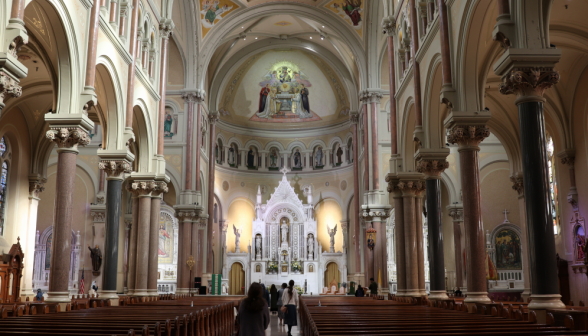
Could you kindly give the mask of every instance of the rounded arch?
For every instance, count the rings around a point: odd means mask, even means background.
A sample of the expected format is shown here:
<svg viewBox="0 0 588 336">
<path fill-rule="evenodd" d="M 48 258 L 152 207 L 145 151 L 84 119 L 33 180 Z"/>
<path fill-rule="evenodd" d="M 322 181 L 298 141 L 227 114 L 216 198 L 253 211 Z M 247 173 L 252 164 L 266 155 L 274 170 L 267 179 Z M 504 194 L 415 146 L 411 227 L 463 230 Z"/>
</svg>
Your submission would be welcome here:
<svg viewBox="0 0 588 336">
<path fill-rule="evenodd" d="M 329 147 L 327 147 L 324 141 L 319 139 L 315 139 L 309 144 L 308 149 L 313 150 L 314 150 L 314 148 L 318 146 L 322 146 L 323 149 L 329 149 Z"/>
<path fill-rule="evenodd" d="M 307 150 L 307 148 L 304 143 L 298 140 L 295 140 L 288 144 L 287 148 L 285 149 L 289 152 L 293 152 L 295 150 L 293 149 L 300 148 L 302 152 L 303 151 Z"/>
<path fill-rule="evenodd" d="M 271 142 L 267 143 L 264 149 L 267 151 L 269 151 L 272 147 L 276 147 L 279 151 L 283 151 L 285 150 L 283 144 L 277 141 L 269 141 Z"/>
<path fill-rule="evenodd" d="M 149 115 L 149 112 L 145 103 L 142 99 L 139 99 L 133 109 L 133 131 L 135 135 L 135 144 L 138 150 L 138 153 L 134 153 L 137 162 L 135 166 L 136 171 L 143 173 L 151 172 L 152 161 L 151 159 L 154 154 L 154 138 L 153 129 Z"/>
<path fill-rule="evenodd" d="M 253 146 L 254 147 L 256 148 L 258 152 L 261 150 L 263 150 L 263 147 L 260 142 L 254 139 L 251 139 L 245 144 L 244 149 L 248 149 Z"/>
<path fill-rule="evenodd" d="M 339 146 L 343 146 L 344 144 L 342 140 L 339 136 L 334 136 L 336 137 L 331 138 L 329 142 L 328 148 L 334 148 L 332 147 L 336 144 L 339 144 Z"/>
<path fill-rule="evenodd" d="M 239 139 L 235 137 L 231 137 L 226 144 L 230 146 L 234 143 L 237 145 L 238 149 L 243 149 L 244 147 L 240 139 Z"/>
<path fill-rule="evenodd" d="M 117 73 L 116 68 L 109 57 L 105 56 L 100 56 L 97 61 L 96 72 L 96 83 L 98 98 L 97 111 L 102 129 L 103 143 L 102 148 L 113 150 L 122 149 L 126 146 L 123 140 L 124 124 L 124 107 L 122 103 L 124 94 L 120 82 L 120 75 Z"/>
</svg>

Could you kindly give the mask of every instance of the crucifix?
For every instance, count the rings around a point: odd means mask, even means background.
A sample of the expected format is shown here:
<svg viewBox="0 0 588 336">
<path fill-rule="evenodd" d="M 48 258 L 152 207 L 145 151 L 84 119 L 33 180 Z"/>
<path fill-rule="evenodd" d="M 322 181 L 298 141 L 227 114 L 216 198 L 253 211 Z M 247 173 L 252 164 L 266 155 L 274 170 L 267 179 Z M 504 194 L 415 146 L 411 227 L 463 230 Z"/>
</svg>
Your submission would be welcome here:
<svg viewBox="0 0 588 336">
<path fill-rule="evenodd" d="M 279 171 L 284 174 L 284 177 L 290 170 L 286 167 L 284 167 Z"/>
<path fill-rule="evenodd" d="M 505 214 L 505 219 L 503 223 L 510 223 L 507 217 L 507 216 L 509 213 L 509 212 L 506 208 L 503 212 L 504 216 Z"/>
</svg>

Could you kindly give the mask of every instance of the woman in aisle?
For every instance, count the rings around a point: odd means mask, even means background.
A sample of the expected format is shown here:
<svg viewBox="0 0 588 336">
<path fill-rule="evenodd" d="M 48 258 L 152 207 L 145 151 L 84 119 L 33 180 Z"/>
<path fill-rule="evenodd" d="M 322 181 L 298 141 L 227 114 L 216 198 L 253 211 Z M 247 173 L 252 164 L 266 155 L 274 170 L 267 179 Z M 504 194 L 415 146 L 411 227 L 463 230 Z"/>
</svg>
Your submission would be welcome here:
<svg viewBox="0 0 588 336">
<path fill-rule="evenodd" d="M 283 295 L 284 292 L 287 287 L 287 283 L 283 283 L 278 291 L 278 294 L 277 307 L 281 308 L 283 305 L 282 299 Z M 285 316 L 281 309 L 278 309 L 278 311 L 279 325 L 283 325 L 285 323 L 283 321 Z"/>
<path fill-rule="evenodd" d="M 239 326 L 238 336 L 265 336 L 265 331 L 269 325 L 270 319 L 269 311 L 267 302 L 263 297 L 263 287 L 258 283 L 252 283 L 249 289 L 247 297 L 241 303 L 236 320 L 236 321 Z"/>
<path fill-rule="evenodd" d="M 273 283 L 270 288 L 270 298 L 271 302 L 270 306 L 270 310 L 272 313 L 273 314 L 278 311 L 277 301 L 278 297 L 278 292 L 276 287 Z"/>
<path fill-rule="evenodd" d="M 282 301 L 283 305 L 281 309 L 285 314 L 284 323 L 288 325 L 288 336 L 291 336 L 291 331 L 293 326 L 297 326 L 297 308 L 299 299 L 298 298 L 298 292 L 294 288 L 294 280 L 290 280 L 288 288 L 284 292 L 282 297 Z"/>
</svg>

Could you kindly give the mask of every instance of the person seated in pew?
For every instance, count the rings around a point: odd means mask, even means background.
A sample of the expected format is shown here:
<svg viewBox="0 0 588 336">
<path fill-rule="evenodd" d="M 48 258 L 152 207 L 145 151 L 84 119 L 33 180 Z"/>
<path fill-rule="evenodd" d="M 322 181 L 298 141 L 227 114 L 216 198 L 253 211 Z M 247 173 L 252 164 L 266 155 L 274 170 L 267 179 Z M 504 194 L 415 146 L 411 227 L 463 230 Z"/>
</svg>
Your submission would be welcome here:
<svg viewBox="0 0 588 336">
<path fill-rule="evenodd" d="M 43 295 L 43 293 L 41 289 L 39 288 L 37 291 L 35 298 L 35 301 L 42 301 Z"/>
<path fill-rule="evenodd" d="M 374 278 L 370 278 L 371 283 L 370 283 L 369 287 L 371 296 L 372 295 L 377 295 L 378 285 L 374 280 Z"/>
<path fill-rule="evenodd" d="M 456 290 L 454 290 L 454 293 L 456 297 L 461 297 L 462 295 L 462 290 L 461 292 L 460 287 L 456 287 Z"/>
<path fill-rule="evenodd" d="M 247 297 L 241 303 L 236 320 L 239 325 L 238 336 L 265 336 L 265 330 L 269 327 L 270 318 L 268 306 L 267 302 L 264 298 L 264 288 L 258 283 L 252 283 L 249 289 Z"/>
<path fill-rule="evenodd" d="M 356 297 L 364 297 L 365 295 L 364 289 L 362 288 L 360 284 L 358 284 L 358 287 L 355 294 Z"/>
</svg>

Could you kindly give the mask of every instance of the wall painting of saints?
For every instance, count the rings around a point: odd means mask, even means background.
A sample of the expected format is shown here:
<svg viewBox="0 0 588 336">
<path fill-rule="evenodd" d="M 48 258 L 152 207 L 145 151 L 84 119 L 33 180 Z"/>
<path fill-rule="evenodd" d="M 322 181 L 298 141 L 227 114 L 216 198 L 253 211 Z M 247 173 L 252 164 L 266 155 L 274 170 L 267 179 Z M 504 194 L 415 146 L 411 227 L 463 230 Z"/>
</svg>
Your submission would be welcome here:
<svg viewBox="0 0 588 336">
<path fill-rule="evenodd" d="M 231 1 L 227 0 L 200 0 L 200 7 L 202 31 L 202 37 L 204 38 L 209 31 L 222 19 L 228 15 L 229 13 L 238 8 L 238 5 Z"/>
<path fill-rule="evenodd" d="M 503 229 L 497 233 L 495 240 L 496 258 L 496 268 L 500 270 L 521 270 L 522 268 L 521 245 L 520 238 L 513 230 L 507 229 Z"/>
<path fill-rule="evenodd" d="M 161 214 L 160 218 L 158 234 L 158 263 L 163 264 L 171 264 L 173 261 L 173 241 L 174 235 L 173 220 L 166 215 Z"/>
<path fill-rule="evenodd" d="M 352 26 L 357 32 L 361 36 L 363 36 L 363 18 L 362 16 L 364 8 L 364 0 L 335 0 L 328 3 L 325 7 L 326 7 L 337 14 Z"/>
</svg>

